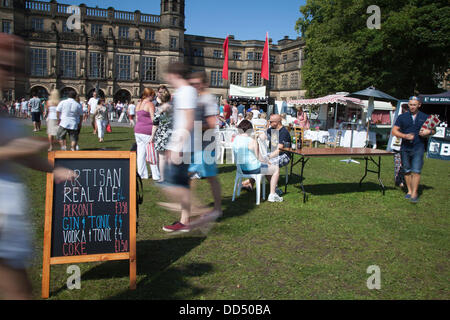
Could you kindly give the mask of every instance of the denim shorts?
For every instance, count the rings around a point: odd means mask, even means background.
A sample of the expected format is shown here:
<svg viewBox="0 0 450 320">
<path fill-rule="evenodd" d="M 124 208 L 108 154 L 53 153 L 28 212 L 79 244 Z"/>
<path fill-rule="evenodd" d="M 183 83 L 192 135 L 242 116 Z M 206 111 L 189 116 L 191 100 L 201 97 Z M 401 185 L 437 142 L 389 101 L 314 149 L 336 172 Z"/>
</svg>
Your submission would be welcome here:
<svg viewBox="0 0 450 320">
<path fill-rule="evenodd" d="M 401 156 L 403 172 L 406 174 L 411 172 L 415 173 L 420 174 L 424 163 L 424 151 L 425 150 L 422 149 L 418 150 L 402 150 L 401 152 Z"/>
<path fill-rule="evenodd" d="M 162 187 L 177 187 L 190 188 L 190 181 L 188 173 L 189 165 L 190 164 L 182 163 L 178 165 L 171 163 L 167 163 L 164 169 L 164 180 L 161 184 Z"/>
</svg>

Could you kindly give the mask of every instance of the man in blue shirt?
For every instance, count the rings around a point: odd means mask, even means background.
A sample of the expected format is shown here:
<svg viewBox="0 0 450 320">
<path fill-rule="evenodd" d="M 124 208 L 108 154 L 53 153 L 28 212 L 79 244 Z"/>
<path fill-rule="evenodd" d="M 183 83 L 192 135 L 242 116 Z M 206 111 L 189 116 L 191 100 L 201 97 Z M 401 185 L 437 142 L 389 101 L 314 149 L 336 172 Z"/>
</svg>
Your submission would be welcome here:
<svg viewBox="0 0 450 320">
<path fill-rule="evenodd" d="M 238 111 L 238 115 L 240 113 L 245 116 L 245 108 L 243 104 L 241 102 L 237 107 Z"/>
<path fill-rule="evenodd" d="M 435 134 L 436 130 L 422 129 L 421 127 L 429 116 L 419 110 L 421 103 L 417 97 L 413 96 L 409 98 L 409 111 L 400 115 L 397 119 L 392 130 L 392 134 L 397 137 L 402 139 L 401 150 L 401 158 L 408 192 L 404 198 L 407 199 L 414 203 L 418 203 L 418 189 L 420 181 L 420 176 L 423 165 L 423 158 L 427 142 L 426 138 L 430 135 Z"/>
</svg>

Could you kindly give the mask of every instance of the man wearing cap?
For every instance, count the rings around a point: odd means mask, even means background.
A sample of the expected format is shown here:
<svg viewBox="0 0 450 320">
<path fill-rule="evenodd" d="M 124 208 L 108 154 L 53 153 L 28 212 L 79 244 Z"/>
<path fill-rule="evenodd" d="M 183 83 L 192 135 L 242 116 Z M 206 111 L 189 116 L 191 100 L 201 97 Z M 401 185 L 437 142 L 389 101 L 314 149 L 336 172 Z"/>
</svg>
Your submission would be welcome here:
<svg viewBox="0 0 450 320">
<path fill-rule="evenodd" d="M 407 186 L 408 192 L 404 197 L 413 203 L 417 203 L 419 198 L 418 195 L 418 189 L 420 181 L 420 176 L 424 161 L 423 161 L 426 145 L 426 138 L 431 135 L 436 133 L 436 130 L 424 129 L 421 128 L 424 123 L 427 119 L 428 115 L 420 111 L 421 102 L 415 95 L 409 98 L 408 106 L 409 111 L 400 115 L 397 119 L 392 130 L 392 134 L 397 137 L 402 139 L 401 150 L 401 155 L 402 165 L 405 176 L 405 181 Z"/>
</svg>

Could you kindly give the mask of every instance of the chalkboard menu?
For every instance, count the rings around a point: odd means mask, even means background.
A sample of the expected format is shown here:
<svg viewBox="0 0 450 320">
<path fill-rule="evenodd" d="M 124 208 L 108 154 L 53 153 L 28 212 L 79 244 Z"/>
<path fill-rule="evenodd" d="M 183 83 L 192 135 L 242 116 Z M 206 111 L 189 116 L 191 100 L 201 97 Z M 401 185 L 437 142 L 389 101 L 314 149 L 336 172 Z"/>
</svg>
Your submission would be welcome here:
<svg viewBox="0 0 450 320">
<path fill-rule="evenodd" d="M 74 170 L 76 178 L 72 181 L 54 185 L 52 229 L 52 244 L 51 257 L 125 252 L 129 252 L 129 182 L 130 176 L 128 159 L 55 159 L 55 166 L 61 166 Z"/>
<path fill-rule="evenodd" d="M 63 167 L 73 170 L 76 178 L 58 184 L 54 183 L 53 176 L 50 172 L 47 176 L 46 210 L 45 219 L 43 265 L 42 297 L 47 298 L 49 294 L 49 276 L 51 264 L 71 263 L 130 259 L 130 287 L 135 289 L 136 269 L 136 158 L 135 152 L 115 151 L 58 151 L 49 153 L 49 161 L 54 163 L 55 167 Z"/>
</svg>

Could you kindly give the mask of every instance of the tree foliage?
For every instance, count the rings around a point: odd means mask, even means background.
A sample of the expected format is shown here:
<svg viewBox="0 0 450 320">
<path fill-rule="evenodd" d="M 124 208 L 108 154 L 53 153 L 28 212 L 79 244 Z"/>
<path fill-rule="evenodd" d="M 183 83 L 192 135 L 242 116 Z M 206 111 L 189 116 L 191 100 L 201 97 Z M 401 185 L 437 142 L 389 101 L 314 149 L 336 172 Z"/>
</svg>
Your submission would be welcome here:
<svg viewBox="0 0 450 320">
<path fill-rule="evenodd" d="M 302 71 L 304 86 L 309 97 L 316 97 L 340 91 L 352 92 L 361 90 L 371 85 L 398 98 L 403 98 L 415 93 L 429 93 L 440 92 L 438 85 L 446 71 L 450 69 L 450 6 L 448 0 L 315 0 L 307 0 L 306 4 L 300 7 L 301 16 L 298 20 L 295 28 L 304 38 L 306 42 L 305 54 L 306 58 Z M 374 4 L 381 8 L 381 29 L 371 29 L 367 28 L 367 21 L 372 14 L 367 13 L 367 8 Z"/>
</svg>

